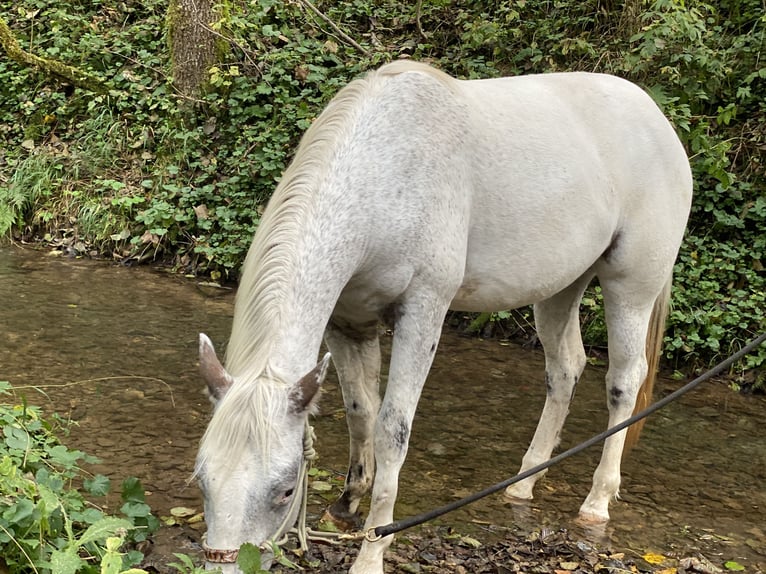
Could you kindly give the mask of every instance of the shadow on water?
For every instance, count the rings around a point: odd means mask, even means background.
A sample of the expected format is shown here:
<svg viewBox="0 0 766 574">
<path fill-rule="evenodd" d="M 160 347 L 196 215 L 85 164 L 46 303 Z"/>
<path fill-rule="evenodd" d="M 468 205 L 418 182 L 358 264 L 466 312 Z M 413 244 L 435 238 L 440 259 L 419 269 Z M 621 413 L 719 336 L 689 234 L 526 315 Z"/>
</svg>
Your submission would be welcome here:
<svg viewBox="0 0 766 574">
<path fill-rule="evenodd" d="M 26 388 L 27 400 L 79 422 L 66 442 L 102 459 L 94 469 L 118 482 L 128 476 L 138 476 L 149 493 L 148 501 L 160 516 L 178 505 L 202 509 L 198 489 L 187 482 L 210 408 L 196 370 L 197 332 L 206 331 L 219 346 L 228 338 L 234 294 L 145 269 L 128 269 L 87 261 L 67 260 L 13 248 L 0 249 L 0 380 L 41 387 L 45 395 Z M 623 551 L 689 554 L 699 551 L 714 562 L 737 561 L 752 571 L 766 570 L 766 398 L 738 396 L 722 384 L 710 383 L 652 417 L 638 446 L 624 462 L 622 501 L 612 506 L 612 521 L 600 532 L 582 530 L 573 519 L 588 490 L 600 451 L 594 448 L 553 468 L 538 486 L 537 498 L 526 506 L 509 506 L 498 494 L 439 521 L 463 531 L 478 531 L 488 540 L 504 526 L 523 531 L 545 526 L 567 528 L 582 536 Z M 397 518 L 428 510 L 507 478 L 515 472 L 534 429 L 544 398 L 542 353 L 498 342 L 467 339 L 446 331 L 421 400 L 400 485 Z M 589 367 L 581 380 L 561 444 L 565 449 L 605 428 L 606 418 L 602 368 Z M 321 403 L 322 412 L 315 420 L 320 467 L 340 471 L 346 466 L 346 434 L 339 388 L 330 380 Z M 195 552 L 201 532 L 168 527 L 158 537 L 154 553 L 171 559 L 173 551 Z M 682 383 L 661 380 L 658 395 L 669 393 Z"/>
</svg>

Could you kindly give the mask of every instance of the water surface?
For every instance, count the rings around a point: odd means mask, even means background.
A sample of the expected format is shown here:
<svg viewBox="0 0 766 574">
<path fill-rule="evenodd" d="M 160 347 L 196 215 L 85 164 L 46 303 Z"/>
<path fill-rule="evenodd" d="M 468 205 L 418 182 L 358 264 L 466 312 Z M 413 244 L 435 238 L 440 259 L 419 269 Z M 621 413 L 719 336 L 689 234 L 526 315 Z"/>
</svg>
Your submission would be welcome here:
<svg viewBox="0 0 766 574">
<path fill-rule="evenodd" d="M 196 367 L 197 332 L 205 331 L 219 347 L 224 345 L 230 329 L 234 292 L 202 286 L 193 281 L 146 268 L 130 269 L 102 262 L 68 259 L 16 248 L 0 248 L 0 378 L 19 386 L 36 386 L 46 394 L 25 388 L 27 399 L 78 422 L 66 442 L 102 459 L 93 470 L 108 475 L 117 483 L 127 476 L 140 477 L 149 494 L 148 501 L 160 516 L 178 505 L 202 509 L 197 487 L 187 482 L 210 409 Z M 536 499 L 527 506 L 509 506 L 498 494 L 439 521 L 463 531 L 474 531 L 490 539 L 500 526 L 530 531 L 541 526 L 564 527 L 625 552 L 689 555 L 700 551 L 717 565 L 733 559 L 753 572 L 766 570 L 766 398 L 734 394 L 721 382 L 709 383 L 650 418 L 639 445 L 624 463 L 622 499 L 611 507 L 612 521 L 600 532 L 582 530 L 573 519 L 588 490 L 600 451 L 594 448 L 559 465 L 538 486 Z M 470 339 L 445 331 L 415 422 L 408 459 L 402 472 L 397 518 L 437 507 L 506 478 L 516 472 L 525 447 L 531 437 L 544 400 L 542 352 L 494 341 Z M 561 440 L 565 449 L 606 428 L 603 368 L 587 367 Z M 340 393 L 331 375 L 315 422 L 320 468 L 344 471 L 347 448 Z M 200 532 L 169 529 L 158 538 L 154 553 L 195 552 Z M 668 394 L 685 381 L 662 380 L 657 395 Z M 387 355 L 391 340 L 384 336 L 384 351 Z"/>
</svg>

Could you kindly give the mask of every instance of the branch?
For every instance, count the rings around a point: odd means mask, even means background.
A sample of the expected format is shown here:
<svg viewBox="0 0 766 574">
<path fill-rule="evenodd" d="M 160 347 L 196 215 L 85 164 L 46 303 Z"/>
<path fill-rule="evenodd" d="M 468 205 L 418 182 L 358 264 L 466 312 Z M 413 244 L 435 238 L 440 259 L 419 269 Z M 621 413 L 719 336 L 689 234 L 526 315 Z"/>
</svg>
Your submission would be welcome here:
<svg viewBox="0 0 766 574">
<path fill-rule="evenodd" d="M 300 2 L 308 8 L 326 23 L 346 42 L 361 52 L 363 55 L 368 56 L 369 52 L 344 32 L 327 16 L 317 8 L 308 0 L 300 0 Z"/>
<path fill-rule="evenodd" d="M 428 35 L 425 32 L 422 27 L 421 19 L 422 13 L 422 0 L 418 0 L 416 8 L 416 25 L 419 32 L 422 38 L 426 40 L 428 39 Z"/>
<path fill-rule="evenodd" d="M 10 58 L 22 64 L 35 67 L 77 86 L 93 91 L 101 92 L 107 90 L 102 80 L 86 72 L 58 61 L 43 58 L 25 51 L 21 48 L 4 18 L 0 17 L 0 44 Z"/>
</svg>

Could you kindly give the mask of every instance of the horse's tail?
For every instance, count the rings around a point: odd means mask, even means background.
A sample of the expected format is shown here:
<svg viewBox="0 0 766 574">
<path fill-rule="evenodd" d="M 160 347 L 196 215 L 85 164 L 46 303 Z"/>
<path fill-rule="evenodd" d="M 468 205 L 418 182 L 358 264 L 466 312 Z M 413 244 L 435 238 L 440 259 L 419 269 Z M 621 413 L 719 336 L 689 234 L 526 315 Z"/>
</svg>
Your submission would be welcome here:
<svg viewBox="0 0 766 574">
<path fill-rule="evenodd" d="M 647 364 L 647 375 L 638 392 L 633 414 L 640 412 L 649 406 L 652 401 L 653 389 L 659 366 L 659 362 L 662 352 L 666 318 L 668 313 L 672 281 L 672 274 L 655 301 L 648 327 L 645 349 Z M 627 432 L 624 451 L 625 454 L 637 444 L 646 419 L 642 419 L 629 427 Z"/>
</svg>

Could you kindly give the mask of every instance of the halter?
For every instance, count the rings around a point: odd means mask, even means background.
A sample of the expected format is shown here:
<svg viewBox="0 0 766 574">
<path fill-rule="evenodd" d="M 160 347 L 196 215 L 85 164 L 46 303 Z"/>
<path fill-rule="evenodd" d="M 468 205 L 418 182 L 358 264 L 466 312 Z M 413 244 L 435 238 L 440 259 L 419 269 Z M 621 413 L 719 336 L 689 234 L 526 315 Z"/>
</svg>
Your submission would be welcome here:
<svg viewBox="0 0 766 574">
<path fill-rule="evenodd" d="M 239 549 L 232 549 L 228 550 L 214 549 L 207 546 L 203 539 L 202 546 L 204 553 L 204 561 L 217 564 L 227 564 L 236 563 L 239 552 Z"/>
<path fill-rule="evenodd" d="M 301 485 L 301 496 L 294 496 L 290 504 L 286 515 L 272 539 L 261 545 L 261 549 L 271 550 L 272 541 L 277 547 L 285 542 L 289 533 L 295 530 L 302 548 L 306 548 L 308 539 L 306 523 L 306 506 L 308 494 L 308 468 L 316 457 L 316 452 L 313 446 L 315 438 L 313 427 L 309 425 L 307 419 L 303 439 L 303 459 L 299 471 L 297 483 Z M 231 564 L 236 563 L 239 553 L 239 549 L 222 549 L 212 548 L 207 545 L 204 536 L 201 544 L 204 554 L 204 561 L 219 564 Z M 297 529 L 291 528 L 297 518 Z"/>
</svg>

